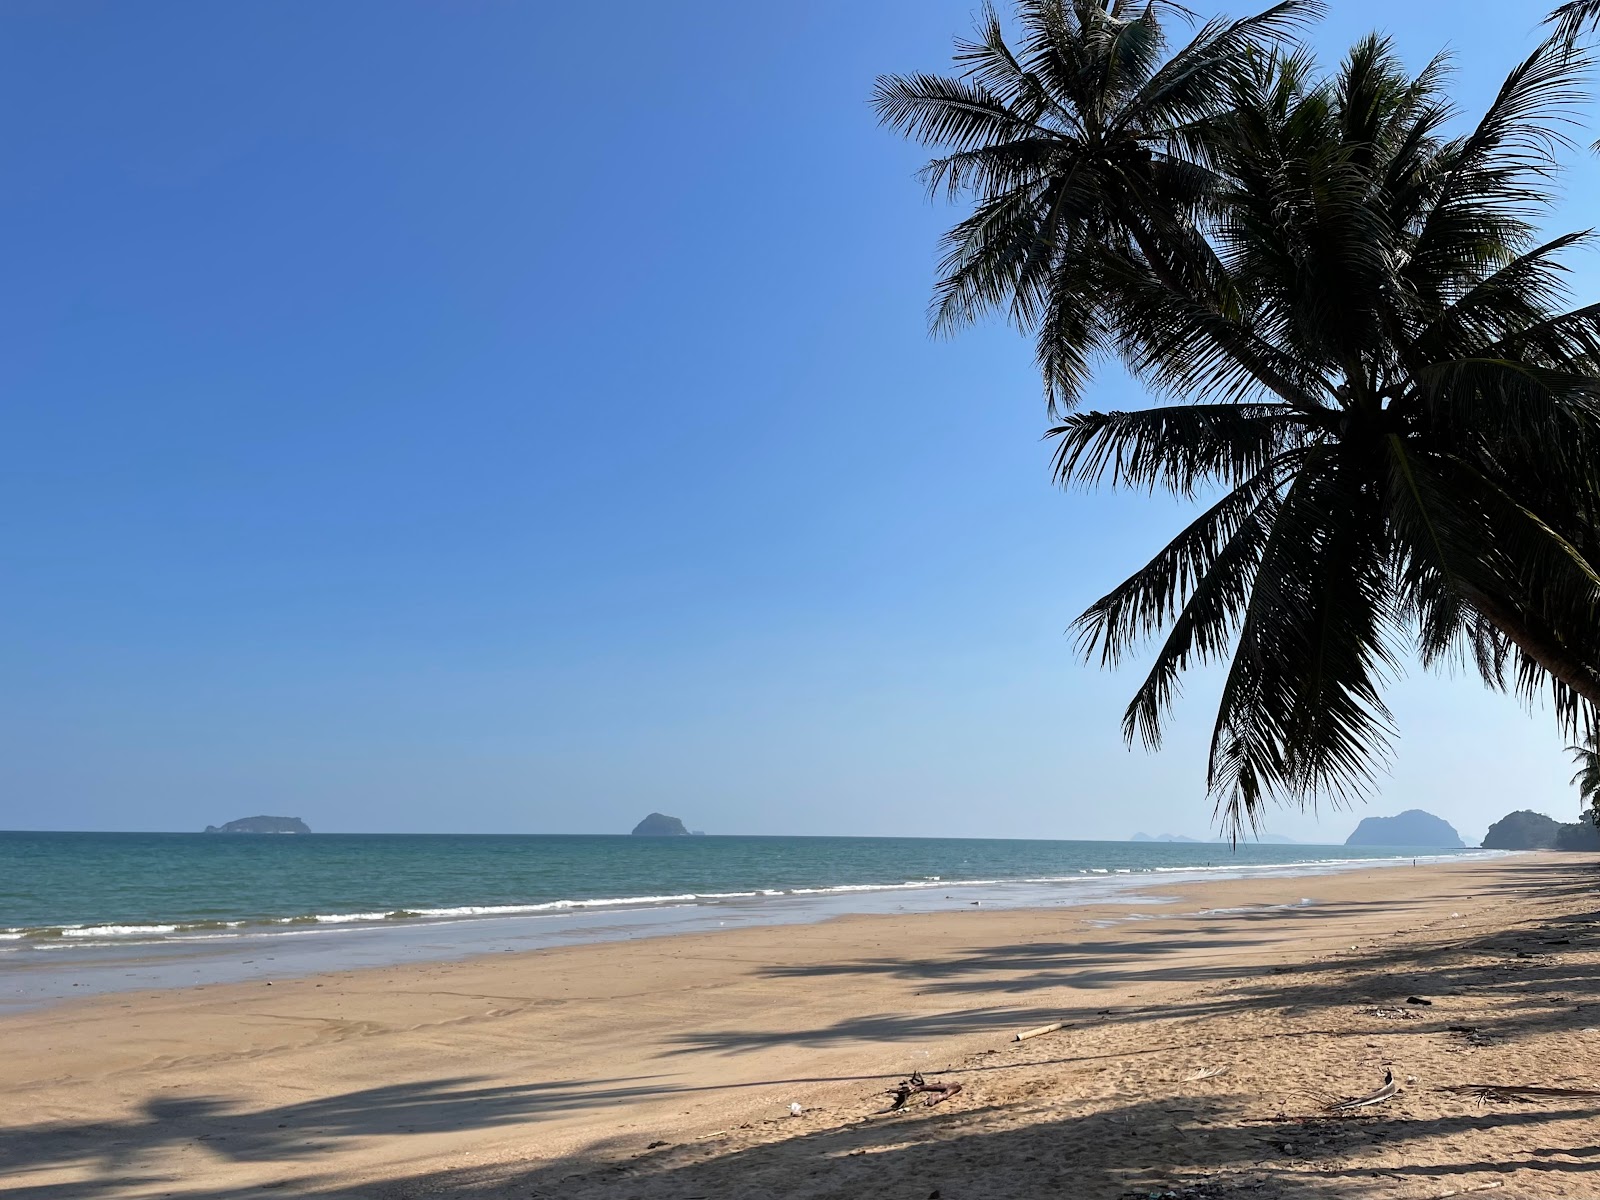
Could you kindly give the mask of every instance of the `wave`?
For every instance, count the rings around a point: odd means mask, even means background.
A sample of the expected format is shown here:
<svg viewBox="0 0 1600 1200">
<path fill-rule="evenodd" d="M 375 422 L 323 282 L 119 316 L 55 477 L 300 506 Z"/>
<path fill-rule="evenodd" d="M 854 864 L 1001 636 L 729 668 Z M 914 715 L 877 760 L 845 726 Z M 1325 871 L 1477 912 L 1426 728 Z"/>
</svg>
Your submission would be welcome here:
<svg viewBox="0 0 1600 1200">
<path fill-rule="evenodd" d="M 586 898 L 567 898 L 531 903 L 409 907 L 236 919 L 62 924 L 0 928 L 0 942 L 21 942 L 4 950 L 63 948 L 75 945 L 152 945 L 183 941 L 210 941 L 251 936 L 287 936 L 346 926 L 356 927 L 407 922 L 443 922 L 482 918 L 549 915 L 611 909 L 669 907 L 736 900 L 764 900 L 783 897 L 818 897 L 962 888 L 1080 884 L 1112 885 L 1113 877 L 1259 872 L 1301 873 L 1355 866 L 1381 866 L 1388 863 L 1449 861 L 1465 855 L 1499 857 L 1512 851 L 1465 851 L 1427 855 L 1321 858 L 1271 863 L 1233 863 L 1069 868 L 1073 874 L 1019 877 L 948 880 L 933 874 L 903 881 Z"/>
</svg>

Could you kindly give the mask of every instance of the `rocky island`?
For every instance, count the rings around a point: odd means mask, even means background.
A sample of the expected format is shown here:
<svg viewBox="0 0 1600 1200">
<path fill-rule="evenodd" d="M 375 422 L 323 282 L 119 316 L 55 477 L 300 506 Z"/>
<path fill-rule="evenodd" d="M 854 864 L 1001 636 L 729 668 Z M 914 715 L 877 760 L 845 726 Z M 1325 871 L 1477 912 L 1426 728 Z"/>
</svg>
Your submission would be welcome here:
<svg viewBox="0 0 1600 1200">
<path fill-rule="evenodd" d="M 1518 850 L 1552 848 L 1556 846 L 1560 824 L 1547 815 L 1528 810 L 1519 810 L 1509 814 L 1490 826 L 1482 843 L 1483 848 Z"/>
<path fill-rule="evenodd" d="M 282 834 L 307 834 L 312 832 L 302 819 L 295 817 L 256 816 L 231 821 L 221 826 L 207 826 L 205 833 Z"/>
<path fill-rule="evenodd" d="M 1546 815 L 1530 810 L 1519 810 L 1508 815 L 1490 826 L 1482 843 L 1483 848 L 1514 850 L 1551 849 L 1566 851 L 1591 851 L 1600 848 L 1600 832 L 1591 822 L 1561 823 Z"/>
<path fill-rule="evenodd" d="M 1390 817 L 1368 817 L 1363 819 L 1344 843 L 1349 846 L 1372 846 L 1464 848 L 1465 844 L 1453 827 L 1444 820 L 1422 810 L 1412 809 Z"/>
<path fill-rule="evenodd" d="M 653 812 L 636 825 L 632 831 L 632 836 L 663 837 L 684 837 L 691 836 L 690 832 L 679 818 Z"/>
</svg>

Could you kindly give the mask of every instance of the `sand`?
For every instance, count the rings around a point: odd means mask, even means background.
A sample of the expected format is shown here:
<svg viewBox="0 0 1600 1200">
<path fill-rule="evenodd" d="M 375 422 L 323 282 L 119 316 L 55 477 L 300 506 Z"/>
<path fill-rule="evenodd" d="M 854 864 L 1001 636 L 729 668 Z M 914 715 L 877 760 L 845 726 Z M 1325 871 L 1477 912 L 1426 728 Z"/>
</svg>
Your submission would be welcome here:
<svg viewBox="0 0 1600 1200">
<path fill-rule="evenodd" d="M 952 903 L 951 911 L 692 935 L 237 985 L 113 995 L 0 1018 L 0 1197 L 458 1197 L 476 1200 L 775 1197 L 977 1200 L 1039 1196 L 1442 1197 L 1479 1191 L 1511 1197 L 1600 1196 L 1600 1100 L 1580 1096 L 1485 1102 L 1440 1088 L 1481 1083 L 1600 1088 L 1600 878 L 1595 857 L 1543 854 L 1480 862 L 1186 886 L 1134 905 L 995 912 Z M 882 1091 L 912 1070 L 962 1082 L 948 1103 L 881 1117 Z M 1322 1116 L 1323 1102 L 1376 1089 L 1390 1064 L 1403 1086 L 1398 1097 L 1350 1118 Z M 1053 1020 L 1069 1028 L 1018 1044 L 1011 1033 Z"/>
</svg>

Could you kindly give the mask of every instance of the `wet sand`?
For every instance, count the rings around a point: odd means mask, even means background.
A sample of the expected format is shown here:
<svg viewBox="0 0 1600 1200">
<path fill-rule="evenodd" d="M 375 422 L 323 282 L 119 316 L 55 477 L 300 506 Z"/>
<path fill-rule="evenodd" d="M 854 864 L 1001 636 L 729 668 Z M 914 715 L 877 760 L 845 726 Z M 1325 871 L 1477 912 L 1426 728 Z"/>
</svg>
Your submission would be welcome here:
<svg viewBox="0 0 1600 1200">
<path fill-rule="evenodd" d="M 1600 878 L 1594 857 L 1542 854 L 1487 861 L 1165 887 L 1169 902 L 998 912 L 953 903 L 951 911 L 687 935 L 231 985 L 106 996 L 0 1018 L 0 1195 L 34 1198 L 315 1196 L 612 1197 L 975 1197 L 1181 1195 L 1435 1197 L 1503 1184 L 1503 1196 L 1600 1196 L 1600 1102 L 1583 1098 L 1483 1105 L 1438 1087 L 1483 1082 L 1600 1087 Z M 941 1106 L 876 1118 L 882 1091 L 913 1069 L 961 1080 L 963 1092 Z M 1374 1089 L 1391 1063 L 1405 1090 L 1364 1117 L 1309 1120 L 1325 1100 Z M 1069 1028 L 1017 1044 L 1012 1032 L 1057 1020 Z"/>
</svg>

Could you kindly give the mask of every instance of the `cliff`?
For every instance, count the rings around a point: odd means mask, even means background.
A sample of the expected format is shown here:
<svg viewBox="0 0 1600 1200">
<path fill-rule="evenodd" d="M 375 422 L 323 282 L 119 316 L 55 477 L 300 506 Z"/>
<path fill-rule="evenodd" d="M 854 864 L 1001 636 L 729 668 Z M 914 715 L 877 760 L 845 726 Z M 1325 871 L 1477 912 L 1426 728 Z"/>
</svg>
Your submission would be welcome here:
<svg viewBox="0 0 1600 1200">
<path fill-rule="evenodd" d="M 1391 817 L 1365 817 L 1346 841 L 1344 845 L 1414 847 L 1464 848 L 1464 843 L 1457 832 L 1445 821 L 1422 810 L 1411 809 Z"/>
<path fill-rule="evenodd" d="M 299 817 L 256 816 L 231 821 L 221 826 L 207 826 L 205 832 L 210 833 L 281 834 L 306 834 L 312 831 Z"/>
<path fill-rule="evenodd" d="M 669 837 L 690 836 L 690 833 L 679 818 L 653 812 L 641 821 L 632 831 L 632 836 Z"/>
</svg>

